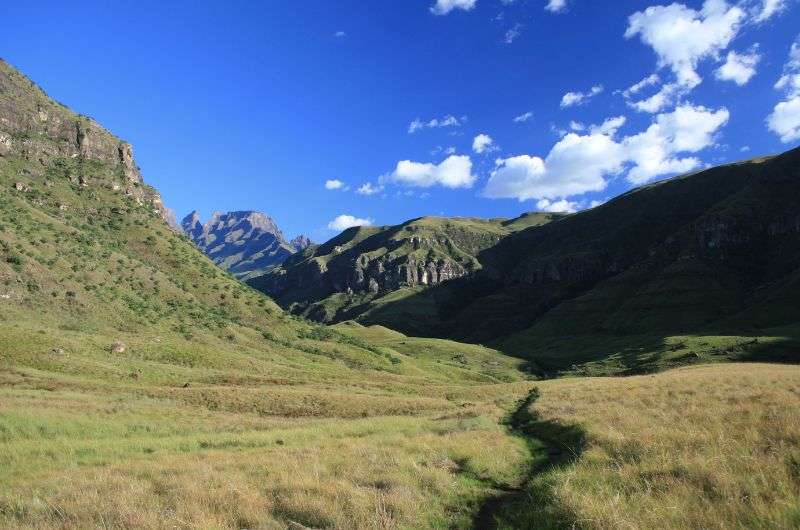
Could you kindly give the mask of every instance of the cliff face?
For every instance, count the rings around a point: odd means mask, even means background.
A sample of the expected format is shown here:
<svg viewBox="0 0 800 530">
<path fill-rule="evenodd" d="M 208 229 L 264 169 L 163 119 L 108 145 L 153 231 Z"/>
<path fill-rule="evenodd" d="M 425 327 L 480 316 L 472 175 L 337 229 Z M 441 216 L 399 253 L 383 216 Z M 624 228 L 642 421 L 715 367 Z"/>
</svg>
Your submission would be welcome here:
<svg viewBox="0 0 800 530">
<path fill-rule="evenodd" d="M 468 276 L 482 268 L 477 256 L 480 252 L 496 244 L 504 237 L 518 228 L 506 220 L 450 219 L 428 217 L 418 219 L 396 226 L 351 228 L 324 244 L 291 257 L 284 264 L 265 275 L 252 279 L 251 284 L 297 312 L 322 320 L 338 320 L 336 316 L 327 311 L 320 313 L 314 306 L 320 304 L 325 305 L 335 297 L 341 305 L 340 295 L 345 295 L 345 301 L 337 310 L 341 317 L 350 306 L 361 304 L 365 298 L 373 298 L 387 295 L 404 288 L 432 287 L 451 280 Z M 526 219 L 531 224 L 547 222 L 557 216 L 548 214 L 540 214 Z"/>
<path fill-rule="evenodd" d="M 273 220 L 263 213 L 251 211 L 242 211 L 223 213 L 214 213 L 206 223 L 201 222 L 199 214 L 195 211 L 184 218 L 181 224 L 182 231 L 207 255 L 217 264 L 239 278 L 244 279 L 261 274 L 279 265 L 298 250 L 294 244 L 286 241 L 281 231 Z M 310 245 L 310 240 L 300 235 L 293 243 Z"/>
<path fill-rule="evenodd" d="M 108 188 L 124 196 L 137 205 L 151 208 L 153 212 L 168 220 L 171 212 L 165 208 L 158 193 L 145 184 L 134 159 L 132 146 L 114 136 L 90 118 L 76 114 L 52 100 L 37 85 L 0 59 L 0 156 L 7 159 L 18 158 L 26 162 L 21 170 L 19 188 L 26 187 L 25 179 L 45 179 L 49 168 L 63 160 L 85 161 L 115 168 L 118 178 L 100 180 L 93 178 L 90 170 L 82 171 L 82 164 L 73 164 L 70 171 L 65 171 L 62 176 L 74 185 L 85 188 L 100 186 Z M 60 162 L 61 167 L 68 165 Z"/>
</svg>

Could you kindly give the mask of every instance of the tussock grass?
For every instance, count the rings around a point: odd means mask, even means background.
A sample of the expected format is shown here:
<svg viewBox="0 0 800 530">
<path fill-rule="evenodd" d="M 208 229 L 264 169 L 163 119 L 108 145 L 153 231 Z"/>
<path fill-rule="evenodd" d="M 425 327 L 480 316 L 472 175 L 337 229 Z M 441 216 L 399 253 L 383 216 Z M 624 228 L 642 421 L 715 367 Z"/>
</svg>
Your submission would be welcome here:
<svg viewBox="0 0 800 530">
<path fill-rule="evenodd" d="M 531 412 L 541 421 L 583 428 L 587 438 L 586 448 L 573 465 L 555 468 L 534 479 L 529 486 L 532 498 L 544 491 L 551 495 L 563 525 L 597 529 L 618 528 L 791 528 L 800 527 L 800 367 L 792 366 L 748 364 L 732 364 L 678 369 L 655 375 L 626 378 L 568 379 L 540 383 L 540 397 L 531 407 Z M 532 505 L 525 509 L 515 506 L 516 516 L 507 515 L 506 527 L 537 527 L 543 520 Z"/>
</svg>

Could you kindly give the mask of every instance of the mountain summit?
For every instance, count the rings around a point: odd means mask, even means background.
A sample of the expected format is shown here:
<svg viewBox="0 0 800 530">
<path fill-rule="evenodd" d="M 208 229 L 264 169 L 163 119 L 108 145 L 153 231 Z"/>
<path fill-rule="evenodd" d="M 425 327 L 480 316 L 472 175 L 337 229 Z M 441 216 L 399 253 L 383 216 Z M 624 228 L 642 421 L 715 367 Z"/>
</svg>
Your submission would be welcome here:
<svg viewBox="0 0 800 530">
<path fill-rule="evenodd" d="M 207 255 L 218 265 L 227 270 L 240 279 L 245 279 L 262 274 L 279 265 L 294 253 L 310 245 L 310 240 L 303 235 L 288 242 L 274 220 L 264 213 L 253 211 L 239 211 L 223 213 L 215 212 L 206 223 L 202 223 L 198 212 L 194 211 L 185 217 L 181 223 L 181 227 L 186 235 Z"/>
</svg>

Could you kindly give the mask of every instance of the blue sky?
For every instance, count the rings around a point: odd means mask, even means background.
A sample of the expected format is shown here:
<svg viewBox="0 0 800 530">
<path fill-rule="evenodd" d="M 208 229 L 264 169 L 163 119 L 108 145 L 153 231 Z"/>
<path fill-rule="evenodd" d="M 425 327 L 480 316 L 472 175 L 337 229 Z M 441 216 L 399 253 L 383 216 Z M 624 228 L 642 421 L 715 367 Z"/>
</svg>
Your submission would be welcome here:
<svg viewBox="0 0 800 530">
<path fill-rule="evenodd" d="M 312 0 L 300 2 L 138 2 L 125 5 L 98 1 L 13 3 L 4 7 L 0 55 L 45 88 L 52 97 L 93 118 L 132 143 L 146 181 L 157 187 L 179 218 L 195 208 L 206 218 L 215 210 L 255 209 L 271 214 L 289 236 L 304 232 L 319 241 L 335 235 L 335 229 L 360 220 L 386 225 L 422 215 L 515 216 L 524 211 L 586 208 L 639 184 L 707 165 L 786 150 L 800 143 L 800 8 L 797 0 L 685 1 L 671 4 L 652 0 L 385 0 Z M 326 189 L 327 181 L 340 181 L 339 189 Z"/>
</svg>

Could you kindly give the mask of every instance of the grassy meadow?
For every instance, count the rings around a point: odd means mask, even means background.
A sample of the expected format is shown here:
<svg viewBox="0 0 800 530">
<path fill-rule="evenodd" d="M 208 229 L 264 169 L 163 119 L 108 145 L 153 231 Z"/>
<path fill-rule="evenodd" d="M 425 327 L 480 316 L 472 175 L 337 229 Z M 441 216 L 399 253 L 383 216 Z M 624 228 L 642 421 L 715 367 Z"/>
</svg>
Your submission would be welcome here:
<svg viewBox="0 0 800 530">
<path fill-rule="evenodd" d="M 800 527 L 800 367 L 764 364 L 723 364 L 681 368 L 658 374 L 623 378 L 579 378 L 545 381 L 537 384 L 539 397 L 529 405 L 528 435 L 546 439 L 560 465 L 543 467 L 526 485 L 525 497 L 505 505 L 499 528 L 549 528 L 574 527 L 592 529 L 623 528 L 791 529 Z M 545 509 L 532 509 L 531 500 L 538 500 Z"/>
</svg>

